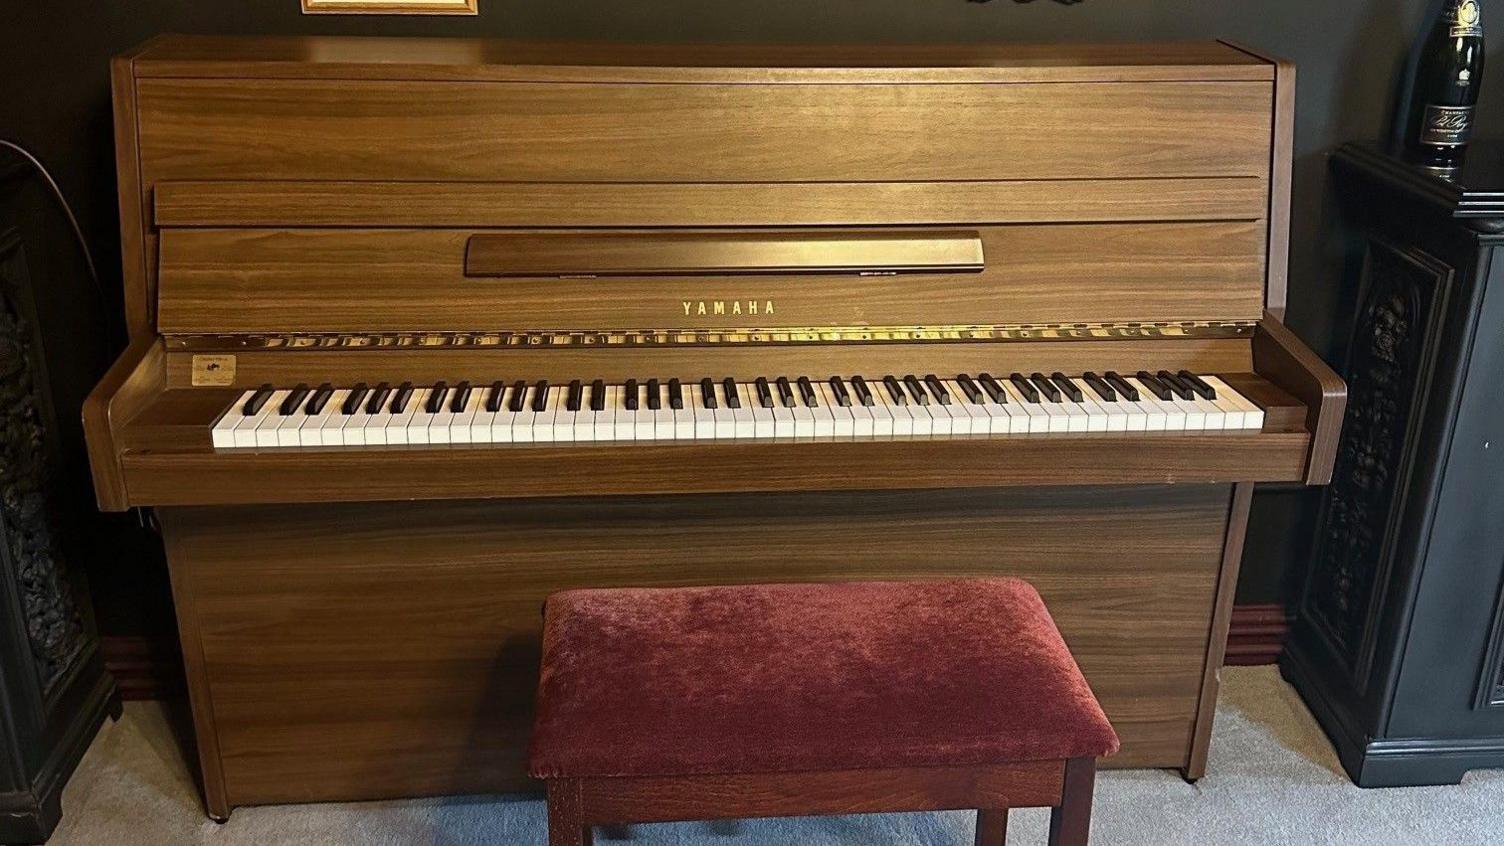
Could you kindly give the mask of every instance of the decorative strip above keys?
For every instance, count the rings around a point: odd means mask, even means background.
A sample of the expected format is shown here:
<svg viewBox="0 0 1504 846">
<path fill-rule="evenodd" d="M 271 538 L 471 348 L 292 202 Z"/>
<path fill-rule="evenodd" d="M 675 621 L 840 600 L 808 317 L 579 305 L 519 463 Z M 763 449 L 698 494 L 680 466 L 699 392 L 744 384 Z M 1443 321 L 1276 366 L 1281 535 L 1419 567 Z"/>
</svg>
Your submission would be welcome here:
<svg viewBox="0 0 1504 846">
<path fill-rule="evenodd" d="M 165 338 L 169 350 L 201 351 L 292 350 L 383 348 L 445 349 L 463 347 L 572 347 L 587 346 L 630 347 L 698 346 L 729 344 L 945 343 L 1031 341 L 1117 340 L 1140 338 L 1208 338 L 1251 337 L 1257 325 L 1252 322 L 1207 321 L 1163 323 L 1028 324 L 1005 326 L 960 325 L 920 327 L 792 327 L 757 329 L 674 329 L 569 331 L 373 333 L 369 334 L 176 335 Z"/>
</svg>

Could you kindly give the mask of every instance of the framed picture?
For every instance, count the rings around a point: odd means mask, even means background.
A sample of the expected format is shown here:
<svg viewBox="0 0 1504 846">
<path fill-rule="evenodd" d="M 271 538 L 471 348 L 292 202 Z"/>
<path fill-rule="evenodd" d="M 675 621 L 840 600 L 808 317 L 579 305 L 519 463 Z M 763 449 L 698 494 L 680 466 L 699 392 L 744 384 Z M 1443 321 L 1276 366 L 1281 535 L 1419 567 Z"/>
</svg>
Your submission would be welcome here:
<svg viewBox="0 0 1504 846">
<path fill-rule="evenodd" d="M 301 0 L 304 14 L 434 14 L 477 15 L 477 0 Z"/>
</svg>

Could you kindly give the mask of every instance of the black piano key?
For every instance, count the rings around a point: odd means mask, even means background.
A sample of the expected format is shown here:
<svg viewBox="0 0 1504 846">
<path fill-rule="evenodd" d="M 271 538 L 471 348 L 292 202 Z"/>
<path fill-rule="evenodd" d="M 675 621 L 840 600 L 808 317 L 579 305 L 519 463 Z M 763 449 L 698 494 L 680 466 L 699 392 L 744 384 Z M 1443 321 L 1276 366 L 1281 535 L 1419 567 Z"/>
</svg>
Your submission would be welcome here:
<svg viewBox="0 0 1504 846">
<path fill-rule="evenodd" d="M 776 385 L 781 404 L 786 408 L 794 408 L 794 395 L 788 378 L 780 376 L 776 380 Z"/>
<path fill-rule="evenodd" d="M 490 388 L 486 399 L 485 410 L 491 413 L 497 413 L 502 410 L 505 391 L 505 386 L 503 381 L 498 380 L 494 382 Z"/>
<path fill-rule="evenodd" d="M 1062 401 L 1062 394 L 1049 378 L 1040 372 L 1036 372 L 1030 375 L 1029 379 L 1044 395 L 1051 402 L 1058 403 Z"/>
<path fill-rule="evenodd" d="M 800 394 L 806 407 L 818 407 L 818 402 L 817 395 L 809 378 L 805 376 L 799 376 L 797 382 Z"/>
<path fill-rule="evenodd" d="M 432 388 L 427 400 L 424 410 L 430 414 L 435 414 L 439 413 L 443 410 L 444 400 L 448 392 L 447 384 L 443 381 L 439 381 Z"/>
<path fill-rule="evenodd" d="M 956 380 L 963 392 L 971 403 L 976 404 L 984 404 L 983 395 L 976 383 L 968 374 L 959 374 Z"/>
<path fill-rule="evenodd" d="M 1082 377 L 1098 396 L 1102 400 L 1106 402 L 1117 402 L 1117 392 L 1100 377 L 1094 372 L 1088 371 Z"/>
<path fill-rule="evenodd" d="M 1128 401 L 1136 402 L 1140 400 L 1140 395 L 1136 387 L 1129 383 L 1115 371 L 1106 371 L 1104 380 Z"/>
<path fill-rule="evenodd" d="M 288 416 L 294 413 L 302 404 L 309 392 L 309 386 L 305 383 L 300 383 L 292 389 L 279 408 L 279 415 Z"/>
<path fill-rule="evenodd" d="M 1186 370 L 1179 371 L 1180 378 L 1188 384 L 1197 395 L 1206 400 L 1215 400 L 1217 397 L 1215 389 L 1195 374 Z"/>
<path fill-rule="evenodd" d="M 341 411 L 343 415 L 352 415 L 358 412 L 368 391 L 367 383 L 361 382 L 351 388 L 343 405 Z"/>
<path fill-rule="evenodd" d="M 864 378 L 860 376 L 853 376 L 851 379 L 852 386 L 856 392 L 859 402 L 865 407 L 873 407 L 875 404 L 875 400 Z"/>
<path fill-rule="evenodd" d="M 1156 396 L 1161 400 L 1169 401 L 1171 397 L 1171 392 L 1168 386 L 1162 383 L 1154 376 L 1147 371 L 1141 370 L 1135 374 L 1135 378 Z"/>
<path fill-rule="evenodd" d="M 394 414 L 399 414 L 404 412 L 414 392 L 414 388 L 411 382 L 405 381 L 398 386 L 394 396 L 390 411 Z"/>
<path fill-rule="evenodd" d="M 1195 394 L 1189 385 L 1167 370 L 1161 370 L 1156 374 L 1158 379 L 1164 384 L 1180 399 L 1186 401 L 1192 400 Z"/>
<path fill-rule="evenodd" d="M 842 407 L 850 407 L 852 404 L 851 396 L 843 380 L 838 376 L 833 376 L 828 380 L 838 405 Z"/>
<path fill-rule="evenodd" d="M 305 412 L 310 415 L 316 415 L 321 413 L 327 404 L 333 393 L 333 389 L 331 383 L 325 382 L 320 385 L 310 398 L 305 408 Z"/>
<path fill-rule="evenodd" d="M 702 399 L 702 403 L 704 408 L 713 410 L 718 408 L 718 404 L 712 380 L 707 377 L 702 379 L 700 383 Z"/>
<path fill-rule="evenodd" d="M 682 387 L 680 380 L 676 378 L 672 378 L 669 382 L 669 396 L 671 409 L 676 410 L 684 410 L 684 401 Z"/>
<path fill-rule="evenodd" d="M 722 385 L 726 407 L 729 409 L 738 409 L 742 408 L 736 383 L 733 377 L 726 377 L 723 381 Z"/>
<path fill-rule="evenodd" d="M 548 410 L 548 403 L 549 385 L 547 380 L 537 380 L 535 387 L 535 394 L 532 403 L 531 410 L 536 413 Z"/>
<path fill-rule="evenodd" d="M 512 390 L 512 396 L 508 408 L 512 413 L 519 413 L 525 411 L 526 405 L 527 383 L 523 380 L 517 380 L 514 384 Z"/>
<path fill-rule="evenodd" d="M 915 375 L 910 374 L 903 377 L 903 384 L 907 389 L 912 398 L 914 403 L 922 406 L 930 404 L 930 400 L 928 394 Z"/>
<path fill-rule="evenodd" d="M 908 399 L 897 379 L 892 375 L 888 375 L 883 378 L 883 382 L 894 404 L 904 406 L 908 404 Z"/>
<path fill-rule="evenodd" d="M 633 379 L 628 379 L 624 387 L 624 401 L 625 409 L 631 411 L 638 411 L 640 406 L 638 384 L 637 380 Z"/>
<path fill-rule="evenodd" d="M 762 408 L 769 409 L 774 408 L 773 404 L 772 393 L 766 377 L 757 377 L 754 382 L 759 404 Z"/>
<path fill-rule="evenodd" d="M 648 409 L 654 411 L 661 410 L 662 406 L 662 399 L 660 385 L 660 381 L 655 378 L 650 378 L 646 385 L 647 399 Z"/>
<path fill-rule="evenodd" d="M 391 389 L 387 382 L 380 382 L 372 392 L 369 400 L 366 405 L 365 410 L 367 414 L 376 414 L 381 412 L 386 406 L 387 401 L 391 393 Z"/>
<path fill-rule="evenodd" d="M 979 374 L 978 380 L 981 385 L 993 402 L 1000 404 L 1006 404 L 1007 400 L 1007 393 L 997 381 L 990 373 L 984 372 Z"/>
<path fill-rule="evenodd" d="M 572 380 L 568 387 L 566 410 L 572 412 L 577 412 L 582 409 L 583 397 L 583 383 L 579 380 Z"/>
<path fill-rule="evenodd" d="M 265 383 L 257 389 L 244 405 L 242 411 L 244 416 L 250 416 L 259 413 L 274 392 L 273 386 L 269 383 Z"/>
<path fill-rule="evenodd" d="M 460 413 L 466 408 L 472 394 L 472 387 L 470 381 L 462 381 L 456 385 L 454 395 L 451 402 L 450 410 L 455 413 Z"/>
<path fill-rule="evenodd" d="M 592 382 L 590 405 L 591 410 L 597 412 L 604 411 L 606 402 L 607 388 L 603 380 L 597 379 Z"/>
<path fill-rule="evenodd" d="M 1062 373 L 1057 371 L 1050 375 L 1050 379 L 1069 400 L 1078 403 L 1084 401 L 1084 394 L 1076 384 Z"/>
<path fill-rule="evenodd" d="M 939 378 L 934 374 L 927 374 L 924 381 L 930 392 L 939 404 L 944 405 L 948 405 L 952 404 L 952 397 Z"/>
<path fill-rule="evenodd" d="M 1015 372 L 1009 375 L 1009 380 L 1024 398 L 1028 403 L 1036 403 L 1040 402 L 1040 396 L 1039 392 L 1031 382 L 1020 373 Z"/>
</svg>

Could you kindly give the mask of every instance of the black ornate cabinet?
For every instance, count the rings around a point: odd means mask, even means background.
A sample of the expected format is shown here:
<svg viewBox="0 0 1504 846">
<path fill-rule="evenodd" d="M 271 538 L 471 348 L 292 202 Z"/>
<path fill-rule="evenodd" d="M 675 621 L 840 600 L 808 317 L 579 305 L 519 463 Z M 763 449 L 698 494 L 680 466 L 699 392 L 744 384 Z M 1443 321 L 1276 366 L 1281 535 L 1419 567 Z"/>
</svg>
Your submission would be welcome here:
<svg viewBox="0 0 1504 846">
<path fill-rule="evenodd" d="M 0 844 L 44 842 L 59 820 L 61 790 L 107 711 L 119 709 L 114 684 L 102 666 L 86 593 L 75 569 L 69 566 L 68 510 L 57 497 L 58 459 L 54 420 L 31 295 L 24 223 L 9 225 L 16 220 L 17 175 L 0 166 L 0 294 Z"/>
<path fill-rule="evenodd" d="M 1369 787 L 1456 783 L 1468 769 L 1504 766 L 1504 250 L 1504 143 L 1475 143 L 1463 165 L 1449 173 L 1428 171 L 1386 154 L 1375 145 L 1346 145 L 1331 160 L 1344 223 L 1363 246 L 1343 289 L 1356 292 L 1344 376 L 1349 387 L 1348 407 L 1333 482 L 1326 490 L 1314 554 L 1300 597 L 1296 622 L 1282 667 L 1335 743 L 1344 766 L 1357 784 Z"/>
</svg>

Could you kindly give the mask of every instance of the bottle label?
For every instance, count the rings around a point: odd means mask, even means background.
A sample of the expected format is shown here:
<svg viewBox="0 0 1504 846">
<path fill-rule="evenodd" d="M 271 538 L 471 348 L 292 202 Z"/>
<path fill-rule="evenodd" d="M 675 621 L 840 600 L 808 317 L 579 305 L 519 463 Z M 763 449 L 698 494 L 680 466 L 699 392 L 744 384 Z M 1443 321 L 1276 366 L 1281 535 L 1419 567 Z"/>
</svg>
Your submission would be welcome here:
<svg viewBox="0 0 1504 846">
<path fill-rule="evenodd" d="M 1477 0 L 1462 0 L 1462 2 L 1447 8 L 1444 15 L 1450 25 L 1449 30 L 1450 38 L 1482 36 L 1481 15 Z"/>
<path fill-rule="evenodd" d="M 1470 106 L 1448 106 L 1426 105 L 1420 137 L 1421 144 L 1458 145 L 1466 143 L 1470 134 L 1474 108 Z"/>
</svg>

